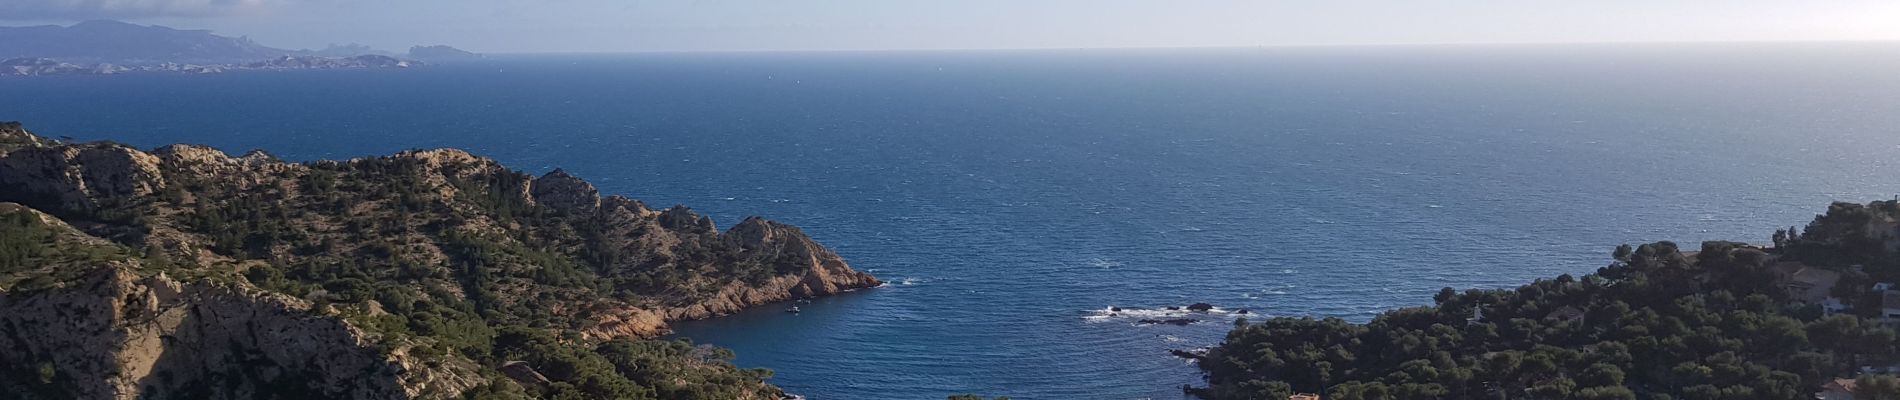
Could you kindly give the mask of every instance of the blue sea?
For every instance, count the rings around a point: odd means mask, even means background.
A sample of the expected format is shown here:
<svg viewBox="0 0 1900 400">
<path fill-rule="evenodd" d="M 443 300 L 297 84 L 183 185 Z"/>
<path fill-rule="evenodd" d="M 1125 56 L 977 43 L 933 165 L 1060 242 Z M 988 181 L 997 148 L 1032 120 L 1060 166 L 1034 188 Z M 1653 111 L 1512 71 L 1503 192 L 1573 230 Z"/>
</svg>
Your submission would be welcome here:
<svg viewBox="0 0 1900 400">
<path fill-rule="evenodd" d="M 1337 317 L 1363 322 L 1382 310 L 1427 304 L 1439 288 L 1498 288 L 1601 267 L 1616 244 L 1656 241 L 1765 240 L 1777 228 L 1803 224 L 1829 202 L 1891 199 L 1900 189 L 1900 48 L 1894 43 L 1445 46 L 912 52 L 712 53 L 511 56 L 415 69 L 170 75 L 0 78 L 0 120 L 20 120 L 41 134 L 154 146 L 177 142 L 208 144 L 236 153 L 259 147 L 292 160 L 360 157 L 414 148 L 459 147 L 536 174 L 561 166 L 601 188 L 659 205 L 687 204 L 728 225 L 755 214 L 795 224 L 889 285 L 817 301 L 795 315 L 770 307 L 720 319 L 678 324 L 679 336 L 736 349 L 739 365 L 775 369 L 773 383 L 813 399 L 938 399 L 961 392 L 1024 399 L 1174 399 L 1200 378 L 1194 366 L 1166 352 L 1218 343 L 1240 308 L 1261 316 Z M 1137 321 L 1195 301 L 1222 307 L 1190 326 L 1140 326 Z"/>
</svg>

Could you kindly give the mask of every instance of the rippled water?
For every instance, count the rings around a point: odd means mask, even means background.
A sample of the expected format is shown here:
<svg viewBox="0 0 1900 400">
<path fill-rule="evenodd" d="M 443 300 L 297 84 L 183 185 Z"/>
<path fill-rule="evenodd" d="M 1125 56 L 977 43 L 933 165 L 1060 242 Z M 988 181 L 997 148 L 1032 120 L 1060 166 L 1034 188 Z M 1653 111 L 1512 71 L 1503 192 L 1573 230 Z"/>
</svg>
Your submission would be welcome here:
<svg viewBox="0 0 1900 400">
<path fill-rule="evenodd" d="M 1032 399 L 1180 397 L 1179 385 L 1198 382 L 1197 370 L 1165 352 L 1217 342 L 1237 309 L 1274 316 L 1337 316 L 1359 321 L 1387 308 L 1423 305 L 1439 287 L 1499 287 L 1599 267 L 1615 244 L 1656 240 L 1763 239 L 1777 227 L 1801 223 L 1831 200 L 1870 200 L 1900 193 L 1893 164 L 1900 152 L 1900 46 L 1888 44 L 1452 47 L 879 53 L 757 53 L 523 57 L 415 70 L 0 79 L 0 119 L 20 119 L 42 133 L 154 146 L 178 141 L 210 144 L 234 152 L 263 147 L 289 159 L 345 158 L 419 147 L 462 147 L 536 174 L 560 165 L 612 192 L 660 204 L 687 203 L 728 225 L 754 213 L 800 225 L 854 264 L 890 281 L 889 286 L 816 301 L 794 316 L 770 307 L 723 319 L 680 324 L 681 335 L 734 348 L 745 366 L 774 368 L 777 384 L 815 399 L 937 398 L 965 391 Z M 1137 326 L 1158 308 L 1204 301 L 1224 308 L 1192 326 Z M 1140 311 L 1107 317 L 1111 305 Z"/>
</svg>

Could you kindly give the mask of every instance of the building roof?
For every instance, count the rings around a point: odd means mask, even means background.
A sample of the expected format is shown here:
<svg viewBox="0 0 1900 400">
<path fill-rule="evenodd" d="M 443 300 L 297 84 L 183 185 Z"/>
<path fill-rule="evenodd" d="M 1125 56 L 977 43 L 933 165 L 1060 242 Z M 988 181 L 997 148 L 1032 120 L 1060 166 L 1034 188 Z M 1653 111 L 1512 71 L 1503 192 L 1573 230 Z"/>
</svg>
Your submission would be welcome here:
<svg viewBox="0 0 1900 400">
<path fill-rule="evenodd" d="M 1784 261 L 1773 264 L 1773 269 L 1787 279 L 1786 287 L 1790 296 L 1797 300 L 1810 303 L 1823 303 L 1830 295 L 1834 286 L 1841 280 L 1840 272 L 1828 269 L 1809 266 L 1798 262 Z"/>
<path fill-rule="evenodd" d="M 1836 378 L 1826 383 L 1822 387 L 1824 391 L 1835 391 L 1848 392 L 1850 393 L 1856 390 L 1856 380 L 1851 378 Z"/>
</svg>

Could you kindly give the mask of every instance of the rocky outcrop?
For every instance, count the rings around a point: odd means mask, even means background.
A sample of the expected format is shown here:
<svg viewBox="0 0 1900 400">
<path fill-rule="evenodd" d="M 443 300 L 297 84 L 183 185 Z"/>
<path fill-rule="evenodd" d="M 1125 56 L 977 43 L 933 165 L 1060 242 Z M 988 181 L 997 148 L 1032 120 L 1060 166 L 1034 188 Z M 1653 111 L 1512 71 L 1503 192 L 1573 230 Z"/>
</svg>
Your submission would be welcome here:
<svg viewBox="0 0 1900 400">
<path fill-rule="evenodd" d="M 549 207 L 573 213 L 591 213 L 599 208 L 602 200 L 597 189 L 591 184 L 558 168 L 532 181 L 531 193 L 536 202 Z"/>
<path fill-rule="evenodd" d="M 655 307 L 628 306 L 604 310 L 596 314 L 594 327 L 583 331 L 583 336 L 600 339 L 624 336 L 651 337 L 670 333 L 666 323 L 672 321 L 704 319 L 731 314 L 752 307 L 775 302 L 836 294 L 857 289 L 875 287 L 883 283 L 870 274 L 854 270 L 834 252 L 818 244 L 796 227 L 752 216 L 721 235 L 739 244 L 748 258 L 773 262 L 772 268 L 783 273 L 758 284 L 731 281 L 709 296 L 686 302 Z M 660 215 L 664 226 L 666 215 L 671 214 L 674 228 L 692 231 L 711 230 L 710 220 L 696 215 L 683 207 L 675 207 Z"/>
<path fill-rule="evenodd" d="M 1188 360 L 1199 361 L 1204 359 L 1210 350 L 1207 346 L 1201 348 L 1197 348 L 1185 350 L 1179 349 L 1170 349 L 1169 353 L 1176 357 Z"/>
<path fill-rule="evenodd" d="M 381 343 L 340 319 L 312 314 L 306 302 L 233 283 L 221 284 L 201 280 L 185 284 L 161 274 L 140 277 L 134 264 L 118 263 L 99 268 L 84 279 L 59 288 L 30 293 L 0 293 L 0 349 L 0 364 L 52 372 L 50 381 L 78 399 L 184 398 L 269 398 L 276 394 L 316 395 L 329 398 L 402 399 L 457 393 L 486 382 L 466 359 L 422 359 L 408 354 L 405 343 Z"/>
<path fill-rule="evenodd" d="M 105 203 L 152 194 L 164 186 L 165 180 L 159 168 L 159 157 L 119 144 L 102 143 L 98 144 L 28 147 L 8 152 L 0 161 L 0 189 L 30 194 L 29 205 L 36 207 L 50 207 L 61 210 L 91 209 Z"/>
<path fill-rule="evenodd" d="M 691 233 L 710 233 L 718 231 L 715 225 L 710 218 L 702 216 L 683 205 L 676 205 L 661 212 L 658 218 L 659 225 L 667 229 Z"/>
<path fill-rule="evenodd" d="M 15 149 L 46 146 L 49 141 L 32 134 L 24 129 L 19 122 L 0 122 L 0 155 L 3 155 Z"/>
<path fill-rule="evenodd" d="M 728 231 L 726 235 L 734 239 L 752 256 L 780 263 L 776 268 L 780 271 L 794 271 L 804 274 L 788 291 L 792 297 L 810 297 L 835 294 L 845 290 L 877 286 L 882 283 L 869 274 L 854 270 L 834 252 L 817 243 L 796 227 L 778 223 L 757 217 L 750 217 Z"/>
</svg>

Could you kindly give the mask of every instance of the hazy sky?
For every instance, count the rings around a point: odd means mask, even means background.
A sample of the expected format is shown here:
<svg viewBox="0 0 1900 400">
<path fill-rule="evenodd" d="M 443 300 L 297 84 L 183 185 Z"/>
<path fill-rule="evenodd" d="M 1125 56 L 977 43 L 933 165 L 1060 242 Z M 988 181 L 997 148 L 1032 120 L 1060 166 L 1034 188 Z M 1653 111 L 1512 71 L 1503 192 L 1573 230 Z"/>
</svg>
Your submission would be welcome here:
<svg viewBox="0 0 1900 400">
<path fill-rule="evenodd" d="M 450 44 L 482 52 L 561 52 L 584 51 L 874 49 L 1128 47 L 1544 42 L 1863 40 L 1900 40 L 1900 0 L 1310 0 L 1306 1 L 1136 0 L 480 0 L 0 0 L 0 24 L 68 23 L 86 19 L 115 19 L 185 28 L 206 28 L 228 35 L 247 35 L 270 46 L 318 49 L 326 44 L 355 42 L 397 51 L 414 44 Z"/>
</svg>

